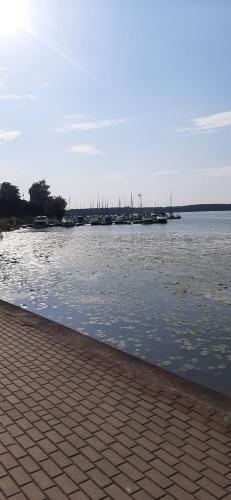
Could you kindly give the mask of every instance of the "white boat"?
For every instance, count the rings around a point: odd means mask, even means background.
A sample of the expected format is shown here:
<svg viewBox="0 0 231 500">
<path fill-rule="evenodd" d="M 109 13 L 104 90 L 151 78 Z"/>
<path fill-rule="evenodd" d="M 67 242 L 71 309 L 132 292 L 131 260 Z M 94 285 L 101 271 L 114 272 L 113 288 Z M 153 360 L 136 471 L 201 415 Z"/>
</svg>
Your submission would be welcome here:
<svg viewBox="0 0 231 500">
<path fill-rule="evenodd" d="M 156 223 L 167 223 L 167 215 L 164 213 L 159 213 L 158 215 L 157 213 L 156 219 Z"/>
<path fill-rule="evenodd" d="M 69 228 L 74 227 L 75 225 L 75 221 L 74 223 L 73 219 L 69 218 L 63 218 L 62 221 L 62 227 Z"/>
<path fill-rule="evenodd" d="M 115 215 L 114 223 L 117 224 L 124 224 L 125 220 L 124 221 L 124 216 L 118 216 L 120 215 L 116 216 Z"/>
<path fill-rule="evenodd" d="M 33 222 L 33 227 L 36 229 L 47 228 L 49 225 L 49 220 L 47 216 L 36 216 Z"/>
</svg>

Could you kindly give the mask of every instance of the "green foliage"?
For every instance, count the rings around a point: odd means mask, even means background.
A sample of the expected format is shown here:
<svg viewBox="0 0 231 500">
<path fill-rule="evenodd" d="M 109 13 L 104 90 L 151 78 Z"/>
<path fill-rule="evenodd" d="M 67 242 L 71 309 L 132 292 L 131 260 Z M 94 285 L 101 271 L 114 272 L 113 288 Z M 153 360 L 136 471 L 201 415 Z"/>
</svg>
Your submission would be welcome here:
<svg viewBox="0 0 231 500">
<path fill-rule="evenodd" d="M 11 223 L 9 219 L 7 218 L 0 218 L 0 231 L 9 231 L 11 227 Z"/>
<path fill-rule="evenodd" d="M 30 203 L 36 207 L 37 214 L 44 215 L 46 215 L 45 212 L 49 203 L 50 189 L 49 191 L 50 187 L 44 179 L 37 182 L 33 183 L 29 190 L 30 199 Z"/>
<path fill-rule="evenodd" d="M 65 199 L 60 196 L 51 197 L 50 187 L 43 178 L 42 180 L 33 183 L 29 190 L 30 201 L 22 200 L 17 186 L 15 186 L 8 182 L 3 182 L 0 186 L 0 218 L 2 216 L 0 229 L 7 230 L 12 227 L 11 222 L 7 218 L 14 216 L 19 220 L 24 221 L 33 219 L 34 216 L 39 215 L 46 215 L 51 218 L 61 219 L 65 213 L 65 209 L 67 204 Z"/>
<path fill-rule="evenodd" d="M 44 215 L 46 215 L 50 218 L 55 218 L 59 219 L 59 220 L 63 218 L 65 211 L 66 204 L 67 204 L 65 199 L 60 196 L 56 197 L 49 197 L 45 205 L 44 211 Z"/>
<path fill-rule="evenodd" d="M 60 196 L 54 197 L 50 195 L 50 187 L 44 179 L 37 182 L 33 183 L 29 190 L 30 198 L 30 203 L 34 210 L 34 214 L 39 215 L 46 215 L 51 218 L 55 218 L 60 219 L 62 218 L 65 212 L 66 200 Z"/>
<path fill-rule="evenodd" d="M 19 191 L 18 187 L 15 186 L 8 182 L 3 182 L 0 186 L 0 215 L 4 217 L 7 217 L 12 216 L 17 214 L 20 209 L 20 204 L 21 200 Z"/>
</svg>

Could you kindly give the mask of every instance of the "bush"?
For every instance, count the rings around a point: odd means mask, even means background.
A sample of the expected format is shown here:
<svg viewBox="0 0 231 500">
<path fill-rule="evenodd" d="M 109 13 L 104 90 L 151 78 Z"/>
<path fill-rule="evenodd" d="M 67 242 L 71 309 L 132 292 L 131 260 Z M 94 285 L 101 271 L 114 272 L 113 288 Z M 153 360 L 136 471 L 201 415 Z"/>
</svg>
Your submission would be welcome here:
<svg viewBox="0 0 231 500">
<path fill-rule="evenodd" d="M 10 219 L 6 218 L 1 218 L 0 221 L 0 231 L 10 231 L 10 230 L 12 226 Z"/>
</svg>

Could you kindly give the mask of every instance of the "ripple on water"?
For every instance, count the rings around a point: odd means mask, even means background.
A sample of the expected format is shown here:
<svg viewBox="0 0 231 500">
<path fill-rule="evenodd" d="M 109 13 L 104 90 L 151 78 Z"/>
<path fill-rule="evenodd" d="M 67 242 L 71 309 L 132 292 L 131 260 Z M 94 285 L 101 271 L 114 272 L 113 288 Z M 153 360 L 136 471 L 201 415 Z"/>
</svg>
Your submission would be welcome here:
<svg viewBox="0 0 231 500">
<path fill-rule="evenodd" d="M 6 234 L 0 244 L 0 288 L 2 298 L 57 321 L 142 358 L 222 391 L 229 393 L 228 380 L 231 374 L 230 369 L 231 354 L 229 309 L 230 305 L 231 267 L 229 252 L 231 239 L 227 224 L 223 233 L 220 226 L 214 230 L 211 222 L 208 230 L 201 231 L 189 220 L 189 227 L 184 221 L 168 223 L 167 228 L 156 227 L 127 227 L 98 228 L 84 227 L 71 230 L 50 230 L 46 232 L 22 231 Z"/>
</svg>

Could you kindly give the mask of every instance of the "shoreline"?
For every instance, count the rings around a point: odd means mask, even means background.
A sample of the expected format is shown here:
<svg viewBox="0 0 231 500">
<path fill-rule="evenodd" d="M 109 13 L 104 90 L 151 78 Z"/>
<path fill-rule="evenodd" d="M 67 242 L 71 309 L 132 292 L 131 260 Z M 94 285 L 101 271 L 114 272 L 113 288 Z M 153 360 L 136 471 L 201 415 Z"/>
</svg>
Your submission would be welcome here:
<svg viewBox="0 0 231 500">
<path fill-rule="evenodd" d="M 174 393 L 181 394 L 199 404 L 205 405 L 209 409 L 225 415 L 227 413 L 231 420 L 231 397 L 196 382 L 191 381 L 166 369 L 150 363 L 89 336 L 87 336 L 78 331 L 32 312 L 0 299 L 0 309 L 2 308 L 15 318 L 20 325 L 30 327 L 35 327 L 39 329 L 45 328 L 49 328 L 49 334 L 56 337 L 62 344 L 65 336 L 67 345 L 71 344 L 81 346 L 81 349 L 87 349 L 94 355 L 97 349 L 97 353 L 102 359 L 109 358 L 113 358 L 119 367 L 126 373 L 127 369 L 125 363 L 129 364 L 128 372 L 133 371 L 133 376 L 135 381 L 139 382 L 140 376 L 150 390 L 158 388 L 165 388 Z"/>
</svg>

